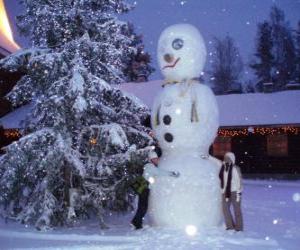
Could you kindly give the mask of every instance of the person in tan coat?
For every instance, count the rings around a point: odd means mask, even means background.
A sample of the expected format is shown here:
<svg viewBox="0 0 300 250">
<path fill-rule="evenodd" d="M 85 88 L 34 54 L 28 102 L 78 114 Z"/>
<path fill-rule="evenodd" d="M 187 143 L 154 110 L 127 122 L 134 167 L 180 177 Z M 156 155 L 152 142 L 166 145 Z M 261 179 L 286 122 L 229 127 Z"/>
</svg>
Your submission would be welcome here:
<svg viewBox="0 0 300 250">
<path fill-rule="evenodd" d="M 222 193 L 222 207 L 224 215 L 225 225 L 226 223 L 226 229 L 229 230 L 243 231 L 243 218 L 241 208 L 241 197 L 243 188 L 242 183 L 242 177 L 240 169 L 235 163 L 235 155 L 231 152 L 227 152 L 224 157 L 224 161 L 220 170 L 219 176 L 221 185 Z M 231 209 L 230 209 L 232 205 L 234 213 L 232 216 Z"/>
</svg>

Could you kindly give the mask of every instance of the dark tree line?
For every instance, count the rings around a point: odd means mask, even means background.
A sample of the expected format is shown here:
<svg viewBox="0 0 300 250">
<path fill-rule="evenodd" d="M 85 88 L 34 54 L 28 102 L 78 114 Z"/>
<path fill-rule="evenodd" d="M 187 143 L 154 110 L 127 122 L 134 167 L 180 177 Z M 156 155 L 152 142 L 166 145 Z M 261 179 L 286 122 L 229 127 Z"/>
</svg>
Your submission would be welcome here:
<svg viewBox="0 0 300 250">
<path fill-rule="evenodd" d="M 252 69 L 255 75 L 255 79 L 250 80 L 247 84 L 242 84 L 242 77 L 245 66 L 239 52 L 238 48 L 233 39 L 228 35 L 224 38 L 214 38 L 214 48 L 211 60 L 210 80 L 216 94 L 239 93 L 245 92 L 264 91 L 268 88 L 268 91 L 278 91 L 286 89 L 288 84 L 300 83 L 300 20 L 296 29 L 292 29 L 290 24 L 285 18 L 285 14 L 281 9 L 274 5 L 271 9 L 269 19 L 258 24 L 257 31 L 254 58 L 248 66 Z"/>
<path fill-rule="evenodd" d="M 299 81 L 299 63 L 300 47 L 299 45 L 300 21 L 298 26 L 298 30 L 294 30 L 291 28 L 289 23 L 285 18 L 284 12 L 276 6 L 272 6 L 269 20 L 264 21 L 258 25 L 256 44 L 255 60 L 250 65 L 256 76 L 258 91 L 262 91 L 265 83 L 271 85 L 273 91 L 276 91 L 285 89 L 287 84 Z"/>
</svg>

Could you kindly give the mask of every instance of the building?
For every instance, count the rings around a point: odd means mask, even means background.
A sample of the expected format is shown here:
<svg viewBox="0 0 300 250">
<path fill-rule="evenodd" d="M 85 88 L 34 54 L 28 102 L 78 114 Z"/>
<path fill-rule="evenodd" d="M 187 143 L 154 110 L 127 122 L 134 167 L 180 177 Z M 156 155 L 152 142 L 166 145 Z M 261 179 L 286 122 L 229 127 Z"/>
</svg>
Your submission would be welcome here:
<svg viewBox="0 0 300 250">
<path fill-rule="evenodd" d="M 233 94 L 216 96 L 220 112 L 220 128 L 216 139 L 211 149 L 212 154 L 221 159 L 226 151 L 232 151 L 236 154 L 238 163 L 241 167 L 244 174 L 249 174 L 263 176 L 264 174 L 268 176 L 275 174 L 278 175 L 300 176 L 300 90 L 281 91 L 283 92 L 269 93 Z M 139 84 L 131 83 L 125 83 L 120 86 L 121 89 L 140 98 L 145 104 L 151 107 L 155 96 L 161 88 L 162 81 L 153 81 Z"/>
<path fill-rule="evenodd" d="M 253 174 L 257 173 L 262 174 L 288 174 L 292 175 L 297 174 L 300 176 L 300 90 L 286 91 L 265 94 L 261 93 L 223 96 L 218 96 L 217 99 L 220 110 L 220 123 L 221 127 L 217 138 L 212 148 L 212 152 L 217 156 L 223 155 L 225 151 L 232 151 L 236 153 L 240 165 L 246 173 Z"/>
<path fill-rule="evenodd" d="M 13 38 L 13 36 L 9 21 L 4 4 L 4 0 L 0 0 L 0 59 L 5 57 L 12 53 L 16 52 L 20 47 L 16 43 Z M 10 72 L 0 67 L 0 118 L 12 111 L 12 107 L 9 101 L 5 97 L 15 85 L 17 81 L 21 78 L 22 74 L 19 72 Z M 0 153 L 2 147 L 8 144 L 12 141 L 18 139 L 20 135 L 18 131 L 14 129 L 6 128 L 0 121 Z"/>
</svg>

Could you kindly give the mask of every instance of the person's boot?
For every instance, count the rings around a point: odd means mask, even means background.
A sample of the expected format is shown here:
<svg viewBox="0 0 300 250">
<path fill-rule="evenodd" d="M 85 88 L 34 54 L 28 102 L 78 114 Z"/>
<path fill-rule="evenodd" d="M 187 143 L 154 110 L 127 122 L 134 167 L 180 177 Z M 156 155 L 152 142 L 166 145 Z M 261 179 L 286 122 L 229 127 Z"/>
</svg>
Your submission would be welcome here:
<svg viewBox="0 0 300 250">
<path fill-rule="evenodd" d="M 136 230 L 144 228 L 142 226 L 142 223 L 137 222 L 134 218 L 131 222 L 131 224 Z"/>
<path fill-rule="evenodd" d="M 144 228 L 141 226 L 143 225 L 136 225 L 135 228 L 137 230 Z"/>
</svg>

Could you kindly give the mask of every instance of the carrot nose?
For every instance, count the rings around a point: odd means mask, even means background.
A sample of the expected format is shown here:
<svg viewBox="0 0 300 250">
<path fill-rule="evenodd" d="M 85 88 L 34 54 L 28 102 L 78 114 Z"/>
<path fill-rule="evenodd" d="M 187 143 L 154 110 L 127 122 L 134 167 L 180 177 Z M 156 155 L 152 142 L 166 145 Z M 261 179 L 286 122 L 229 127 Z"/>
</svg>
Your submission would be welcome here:
<svg viewBox="0 0 300 250">
<path fill-rule="evenodd" d="M 165 54 L 164 56 L 164 60 L 168 63 L 170 63 L 174 60 L 174 56 L 171 54 Z"/>
</svg>

